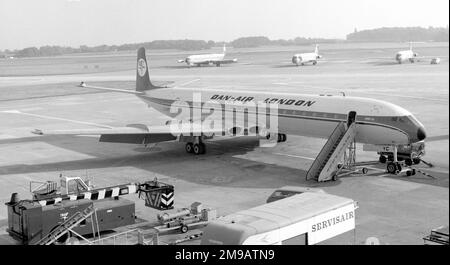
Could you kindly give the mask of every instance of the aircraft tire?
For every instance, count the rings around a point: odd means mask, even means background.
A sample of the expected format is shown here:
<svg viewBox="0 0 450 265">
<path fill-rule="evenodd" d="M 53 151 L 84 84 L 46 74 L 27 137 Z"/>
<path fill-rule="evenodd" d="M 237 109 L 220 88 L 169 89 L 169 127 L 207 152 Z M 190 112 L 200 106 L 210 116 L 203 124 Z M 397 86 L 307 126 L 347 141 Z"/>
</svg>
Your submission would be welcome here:
<svg viewBox="0 0 450 265">
<path fill-rule="evenodd" d="M 417 165 L 418 164 L 421 162 L 420 158 L 413 158 L 412 162 Z"/>
<path fill-rule="evenodd" d="M 414 162 L 410 159 L 405 159 L 405 163 L 407 166 L 411 166 L 413 163 Z"/>
<path fill-rule="evenodd" d="M 184 225 L 183 224 L 180 228 L 181 233 L 185 233 L 188 232 L 189 229 L 188 226 Z"/>
<path fill-rule="evenodd" d="M 185 148 L 186 152 L 189 153 L 193 153 L 193 144 L 189 142 L 190 143 L 186 143 Z"/>
<path fill-rule="evenodd" d="M 201 149 L 199 144 L 194 144 L 193 147 L 193 152 L 196 156 L 197 155 L 201 154 L 201 150 L 199 149 Z"/>
<path fill-rule="evenodd" d="M 397 170 L 396 164 L 392 162 L 389 162 L 386 167 L 387 168 L 387 172 L 391 174 L 395 174 Z"/>
<path fill-rule="evenodd" d="M 362 174 L 364 174 L 364 175 L 368 173 L 368 169 L 364 167 L 362 169 Z"/>
<path fill-rule="evenodd" d="M 314 60 L 313 65 L 316 65 L 317 63 L 317 61 L 315 61 Z"/>
</svg>

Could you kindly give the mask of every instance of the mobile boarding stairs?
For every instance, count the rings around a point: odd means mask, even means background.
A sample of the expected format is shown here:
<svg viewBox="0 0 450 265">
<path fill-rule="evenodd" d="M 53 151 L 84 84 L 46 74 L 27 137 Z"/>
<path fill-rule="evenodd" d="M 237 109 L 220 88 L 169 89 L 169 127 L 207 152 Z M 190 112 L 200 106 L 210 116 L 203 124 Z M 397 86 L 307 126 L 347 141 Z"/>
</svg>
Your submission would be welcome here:
<svg viewBox="0 0 450 265">
<path fill-rule="evenodd" d="M 336 179 L 340 173 L 351 171 L 355 171 L 353 166 L 355 162 L 355 147 L 356 125 L 354 122 L 349 123 L 340 122 L 336 127 L 322 149 L 317 156 L 306 175 L 306 180 L 313 179 L 320 182 Z M 342 157 L 344 157 L 344 164 L 341 164 Z M 348 155 L 347 154 L 347 149 L 349 150 Z"/>
<path fill-rule="evenodd" d="M 357 132 L 356 115 L 356 111 L 349 112 L 347 122 L 339 122 L 322 149 L 317 156 L 307 173 L 306 178 L 308 180 L 312 179 L 321 182 L 332 180 L 335 180 L 340 177 L 354 173 L 360 173 L 365 174 L 369 171 L 364 165 L 378 164 L 378 161 L 374 162 L 356 162 L 356 144 L 355 139 Z M 403 171 L 397 160 L 397 146 L 394 146 L 394 162 L 388 164 L 387 169 L 387 173 L 398 174 L 405 171 L 407 176 L 414 175 L 416 170 L 414 169 L 407 168 Z"/>
<path fill-rule="evenodd" d="M 340 177 L 354 173 L 359 173 L 366 174 L 369 170 L 364 165 L 377 164 L 379 162 L 362 162 L 356 163 L 356 144 L 355 139 L 357 132 L 356 115 L 356 111 L 349 111 L 347 122 L 340 122 L 333 131 L 311 166 L 306 175 L 307 180 L 313 179 L 319 182 L 334 180 Z M 396 156 L 396 147 L 394 147 L 394 163 L 391 163 L 396 166 L 395 170 L 391 170 L 387 168 L 389 173 L 397 174 L 402 172 L 401 167 L 397 161 Z M 415 174 L 414 169 L 405 169 L 407 176 Z"/>
</svg>

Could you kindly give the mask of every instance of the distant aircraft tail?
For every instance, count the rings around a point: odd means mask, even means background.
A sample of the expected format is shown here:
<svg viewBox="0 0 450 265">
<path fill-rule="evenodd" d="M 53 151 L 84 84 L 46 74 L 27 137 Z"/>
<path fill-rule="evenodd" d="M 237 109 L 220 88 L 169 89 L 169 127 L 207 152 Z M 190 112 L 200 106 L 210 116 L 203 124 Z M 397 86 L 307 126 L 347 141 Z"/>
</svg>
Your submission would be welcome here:
<svg viewBox="0 0 450 265">
<path fill-rule="evenodd" d="M 153 89 L 160 88 L 162 87 L 154 86 L 151 82 L 149 76 L 148 68 L 145 51 L 145 48 L 141 47 L 138 51 L 137 55 L 137 59 L 136 80 L 136 91 L 140 92 Z"/>
<path fill-rule="evenodd" d="M 226 45 L 224 42 L 223 49 L 223 53 L 225 56 L 226 52 Z"/>
<path fill-rule="evenodd" d="M 413 42 L 409 42 L 409 50 L 413 51 L 412 50 Z"/>
<path fill-rule="evenodd" d="M 319 52 L 318 46 L 316 43 L 315 48 L 315 53 L 318 54 Z"/>
</svg>

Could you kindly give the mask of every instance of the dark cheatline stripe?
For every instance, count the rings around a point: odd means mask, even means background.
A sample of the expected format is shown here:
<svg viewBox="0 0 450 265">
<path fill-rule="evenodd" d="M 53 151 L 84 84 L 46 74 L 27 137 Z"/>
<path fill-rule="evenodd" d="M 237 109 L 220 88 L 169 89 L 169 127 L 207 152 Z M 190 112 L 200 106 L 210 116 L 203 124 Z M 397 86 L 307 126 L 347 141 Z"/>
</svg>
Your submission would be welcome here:
<svg viewBox="0 0 450 265">
<path fill-rule="evenodd" d="M 279 107 L 277 116 L 287 118 L 302 119 L 319 121 L 338 122 L 346 122 L 347 118 L 346 114 L 335 113 L 317 112 L 302 110 L 280 109 Z M 357 115 L 356 123 L 359 124 L 370 125 L 382 127 L 391 129 L 396 130 L 405 134 L 409 137 L 408 130 L 406 127 L 402 129 L 398 128 L 399 123 L 392 121 L 401 118 L 407 119 L 407 117 L 387 116 L 386 117 L 374 116 Z M 154 103 L 170 107 L 176 100 L 171 100 L 149 97 L 144 97 Z M 192 109 L 192 102 L 187 102 Z M 223 110 L 224 104 L 221 104 Z M 228 110 L 225 107 L 225 110 L 230 111 L 232 110 Z"/>
</svg>

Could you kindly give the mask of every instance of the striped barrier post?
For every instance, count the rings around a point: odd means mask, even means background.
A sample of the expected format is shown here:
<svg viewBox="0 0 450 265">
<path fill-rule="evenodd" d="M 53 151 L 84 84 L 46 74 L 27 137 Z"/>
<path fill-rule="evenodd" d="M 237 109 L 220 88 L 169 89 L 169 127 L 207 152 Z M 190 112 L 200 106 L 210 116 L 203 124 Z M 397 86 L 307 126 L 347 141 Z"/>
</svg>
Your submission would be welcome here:
<svg viewBox="0 0 450 265">
<path fill-rule="evenodd" d="M 124 195 L 139 193 L 140 199 L 143 192 L 146 206 L 161 210 L 165 210 L 172 209 L 174 204 L 174 187 L 170 185 L 153 180 L 155 181 L 149 181 L 141 184 L 137 183 L 132 183 L 98 189 L 92 190 L 85 192 L 75 194 L 59 195 L 58 196 L 40 200 L 36 200 L 41 206 L 45 206 L 55 204 L 64 201 L 73 201 L 85 199 L 94 200 L 99 200 L 116 197 Z"/>
<path fill-rule="evenodd" d="M 58 203 L 64 201 L 68 200 L 73 201 L 85 199 L 94 200 L 100 200 L 129 194 L 133 194 L 138 192 L 139 184 L 128 184 L 117 186 L 99 189 L 89 191 L 77 194 L 70 194 L 51 198 L 37 201 L 42 206 L 50 205 Z"/>
</svg>

